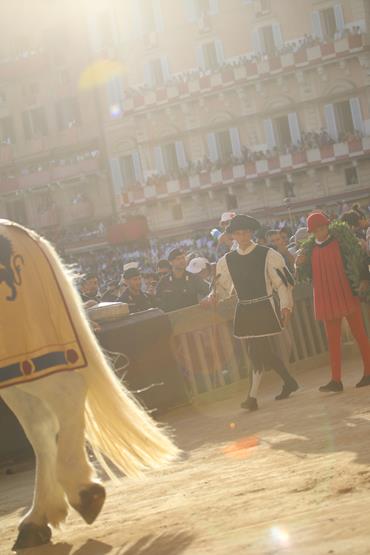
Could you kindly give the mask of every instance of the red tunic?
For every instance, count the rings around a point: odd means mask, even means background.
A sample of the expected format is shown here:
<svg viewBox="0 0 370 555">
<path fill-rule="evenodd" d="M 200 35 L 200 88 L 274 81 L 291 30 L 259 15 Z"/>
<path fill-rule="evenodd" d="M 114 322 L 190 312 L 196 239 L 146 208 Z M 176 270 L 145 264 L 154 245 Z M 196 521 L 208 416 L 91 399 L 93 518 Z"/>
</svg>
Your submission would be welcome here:
<svg viewBox="0 0 370 555">
<path fill-rule="evenodd" d="M 317 320 L 331 320 L 343 317 L 355 311 L 358 303 L 357 298 L 353 295 L 348 278 L 345 273 L 344 265 L 338 241 L 335 239 L 325 242 L 322 246 L 317 245 L 313 248 L 312 259 L 312 279 L 314 294 L 314 300 L 315 316 Z"/>
</svg>

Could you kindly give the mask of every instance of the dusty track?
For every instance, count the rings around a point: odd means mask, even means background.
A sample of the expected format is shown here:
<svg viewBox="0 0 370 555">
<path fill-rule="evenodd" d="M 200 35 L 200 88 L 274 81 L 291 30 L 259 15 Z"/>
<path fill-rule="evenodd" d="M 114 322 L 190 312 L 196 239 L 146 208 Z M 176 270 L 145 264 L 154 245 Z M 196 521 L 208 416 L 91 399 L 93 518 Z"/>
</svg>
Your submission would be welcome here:
<svg viewBox="0 0 370 555">
<path fill-rule="evenodd" d="M 348 362 L 344 374 L 345 393 L 335 395 L 320 395 L 316 388 L 328 379 L 328 369 L 298 375 L 302 390 L 288 401 L 276 402 L 271 398 L 281 387 L 272 375 L 268 377 L 261 398 L 261 410 L 250 415 L 238 409 L 242 394 L 228 400 L 197 408 L 179 409 L 166 417 L 176 430 L 178 443 L 190 453 L 189 459 L 160 473 L 152 474 L 140 483 L 123 480 L 117 484 L 108 484 L 108 499 L 102 515 L 90 529 L 72 512 L 66 526 L 54 533 L 54 545 L 23 552 L 27 555 L 166 555 L 190 554 L 317 555 L 325 554 L 370 555 L 370 387 L 357 390 L 352 387 L 362 374 L 359 361 Z M 18 517 L 31 498 L 33 474 L 29 471 L 10 476 L 0 475 L 0 503 L 1 555 L 8 555 L 15 536 Z"/>
</svg>

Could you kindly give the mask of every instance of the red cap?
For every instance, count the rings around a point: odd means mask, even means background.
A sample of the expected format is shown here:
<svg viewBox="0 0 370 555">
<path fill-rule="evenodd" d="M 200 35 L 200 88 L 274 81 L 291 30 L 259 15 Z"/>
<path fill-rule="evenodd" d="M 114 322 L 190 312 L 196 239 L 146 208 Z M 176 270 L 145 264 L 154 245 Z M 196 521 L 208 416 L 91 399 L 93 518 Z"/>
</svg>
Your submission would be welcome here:
<svg viewBox="0 0 370 555">
<path fill-rule="evenodd" d="M 310 233 L 314 232 L 317 227 L 325 225 L 329 225 L 330 221 L 328 217 L 322 212 L 318 211 L 314 212 L 313 212 L 308 216 L 307 221 L 307 226 L 308 230 Z"/>
</svg>

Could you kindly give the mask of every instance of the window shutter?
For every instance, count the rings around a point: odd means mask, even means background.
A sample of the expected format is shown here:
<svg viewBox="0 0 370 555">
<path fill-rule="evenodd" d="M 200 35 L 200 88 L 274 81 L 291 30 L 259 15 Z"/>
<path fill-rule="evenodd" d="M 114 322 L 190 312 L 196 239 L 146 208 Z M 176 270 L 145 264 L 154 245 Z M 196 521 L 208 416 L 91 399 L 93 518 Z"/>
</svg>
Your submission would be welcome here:
<svg viewBox="0 0 370 555">
<path fill-rule="evenodd" d="M 311 15 L 313 33 L 314 37 L 318 38 L 322 40 L 323 38 L 323 34 L 320 16 L 320 14 L 318 11 L 314 11 Z"/>
<path fill-rule="evenodd" d="M 354 128 L 362 134 L 364 134 L 364 123 L 361 110 L 361 106 L 359 98 L 354 97 L 349 100 L 352 117 L 353 124 Z"/>
<path fill-rule="evenodd" d="M 138 182 L 143 183 L 143 175 L 141 161 L 140 153 L 138 151 L 134 151 L 132 155 L 135 177 Z"/>
<path fill-rule="evenodd" d="M 182 169 L 187 167 L 188 164 L 187 161 L 184 146 L 182 141 L 176 141 L 175 146 L 178 166 Z"/>
<path fill-rule="evenodd" d="M 116 196 L 121 195 L 122 193 L 123 186 L 123 182 L 119 159 L 115 158 L 111 159 L 110 160 L 110 166 L 113 186 L 114 192 Z"/>
<path fill-rule="evenodd" d="M 288 116 L 289 127 L 291 136 L 292 143 L 295 145 L 299 144 L 301 140 L 301 136 L 299 124 L 297 114 L 295 113 L 289 113 Z"/>
<path fill-rule="evenodd" d="M 164 31 L 164 22 L 163 15 L 161 7 L 161 0 L 153 0 L 153 6 L 155 22 L 155 27 L 157 32 L 159 33 Z"/>
<path fill-rule="evenodd" d="M 263 123 L 265 132 L 266 142 L 268 146 L 269 149 L 273 149 L 276 145 L 276 141 L 274 132 L 273 123 L 271 119 L 265 119 Z"/>
<path fill-rule="evenodd" d="M 232 148 L 233 155 L 238 158 L 241 158 L 242 153 L 241 152 L 241 148 L 239 132 L 238 128 L 233 127 L 235 128 L 230 128 L 229 133 L 230 133 L 230 137 Z"/>
<path fill-rule="evenodd" d="M 219 65 L 222 65 L 224 62 L 224 56 L 223 45 L 221 41 L 222 40 L 216 39 L 215 42 L 216 55 Z"/>
<path fill-rule="evenodd" d="M 280 24 L 274 24 L 272 27 L 273 34 L 275 46 L 278 49 L 282 48 L 284 43 L 283 44 L 283 39 L 282 35 L 281 28 Z"/>
<path fill-rule="evenodd" d="M 219 11 L 219 1 L 217 0 L 209 0 L 209 14 L 212 15 L 217 15 Z"/>
<path fill-rule="evenodd" d="M 156 146 L 154 150 L 155 154 L 155 159 L 156 167 L 158 174 L 163 175 L 165 174 L 165 167 L 162 149 L 161 146 Z"/>
<path fill-rule="evenodd" d="M 208 153 L 209 159 L 213 162 L 217 161 L 219 157 L 218 154 L 217 144 L 216 137 L 214 133 L 210 133 L 207 135 Z"/>
<path fill-rule="evenodd" d="M 342 5 L 338 4 L 334 6 L 334 12 L 337 30 L 338 31 L 340 32 L 344 30 L 345 25 L 344 20 Z"/>
<path fill-rule="evenodd" d="M 252 41 L 253 49 L 256 54 L 261 54 L 263 51 L 260 34 L 258 30 L 254 30 L 252 33 Z"/>
<path fill-rule="evenodd" d="M 162 56 L 161 59 L 161 65 L 164 82 L 168 82 L 171 79 L 171 75 L 169 66 L 168 57 L 166 56 Z"/>
<path fill-rule="evenodd" d="M 202 46 L 198 46 L 196 50 L 197 64 L 198 68 L 203 69 L 205 68 L 205 60 L 204 56 L 203 47 Z"/>
<path fill-rule="evenodd" d="M 328 134 L 335 140 L 339 139 L 338 138 L 338 133 L 336 121 L 334 108 L 333 104 L 327 104 L 329 105 L 325 105 L 324 109 L 327 129 Z"/>
<path fill-rule="evenodd" d="M 198 20 L 199 14 L 197 7 L 196 0 L 183 0 L 187 20 L 192 23 L 196 22 Z"/>
</svg>

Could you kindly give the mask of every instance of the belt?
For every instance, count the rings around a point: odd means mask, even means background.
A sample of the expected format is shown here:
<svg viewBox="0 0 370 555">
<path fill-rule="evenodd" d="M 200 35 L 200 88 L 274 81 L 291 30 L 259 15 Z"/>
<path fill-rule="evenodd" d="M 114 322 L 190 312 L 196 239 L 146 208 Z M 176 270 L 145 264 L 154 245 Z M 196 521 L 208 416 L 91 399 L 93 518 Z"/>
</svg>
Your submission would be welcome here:
<svg viewBox="0 0 370 555">
<path fill-rule="evenodd" d="M 253 304 L 271 299 L 272 297 L 272 295 L 262 297 L 248 300 L 242 300 L 238 299 L 238 303 L 242 305 L 248 305 Z"/>
</svg>

